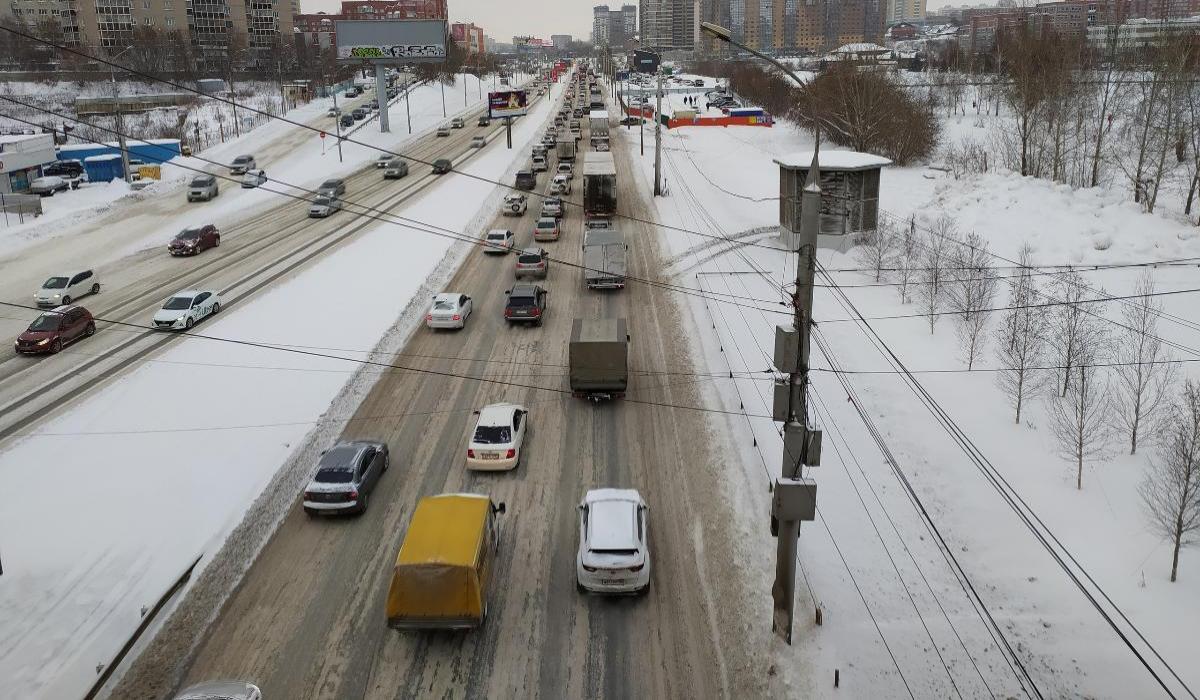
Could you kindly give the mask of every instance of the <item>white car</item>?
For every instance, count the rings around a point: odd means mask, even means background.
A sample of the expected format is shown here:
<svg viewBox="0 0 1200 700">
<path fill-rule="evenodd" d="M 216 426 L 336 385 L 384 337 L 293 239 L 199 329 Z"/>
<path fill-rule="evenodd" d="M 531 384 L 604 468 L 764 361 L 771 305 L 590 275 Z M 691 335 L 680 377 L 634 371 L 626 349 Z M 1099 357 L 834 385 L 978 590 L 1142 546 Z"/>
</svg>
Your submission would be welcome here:
<svg viewBox="0 0 1200 700">
<path fill-rule="evenodd" d="M 375 167 L 378 169 L 386 168 L 395 156 L 390 153 L 382 153 L 377 158 L 375 162 Z"/>
<path fill-rule="evenodd" d="M 45 196 L 53 196 L 56 192 L 69 190 L 71 186 L 67 180 L 58 176 L 44 176 L 36 178 L 30 183 L 29 188 L 30 193 Z"/>
<path fill-rule="evenodd" d="M 577 559 L 577 586 L 580 592 L 644 595 L 650 588 L 650 560 L 648 544 L 647 506 L 637 490 L 627 489 L 602 488 L 588 491 L 579 505 L 580 517 L 580 532 Z"/>
<path fill-rule="evenodd" d="M 501 209 L 504 215 L 512 215 L 521 216 L 526 212 L 528 203 L 526 195 L 520 194 L 510 194 L 505 196 Z"/>
<path fill-rule="evenodd" d="M 472 137 L 471 141 L 469 145 L 470 148 L 483 148 L 486 144 L 486 140 L 484 136 L 480 135 L 475 135 L 477 136 Z"/>
<path fill-rule="evenodd" d="M 515 468 L 520 462 L 523 443 L 528 429 L 528 411 L 524 406 L 508 403 L 499 403 L 486 406 L 477 412 L 478 420 L 467 449 L 466 468 L 473 470 L 509 470 Z"/>
<path fill-rule="evenodd" d="M 243 176 L 241 183 L 242 188 L 255 188 L 267 182 L 267 177 L 264 170 L 260 169 L 253 169 L 247 171 Z"/>
<path fill-rule="evenodd" d="M 492 229 L 485 235 L 483 250 L 484 254 L 508 254 L 514 247 L 515 237 L 512 231 L 501 229 Z"/>
<path fill-rule="evenodd" d="M 98 293 L 100 289 L 100 284 L 97 277 L 92 270 L 79 270 L 64 274 L 51 276 L 43 284 L 33 295 L 35 304 L 40 307 L 47 307 L 51 308 L 69 305 L 74 301 L 85 295 Z"/>
<path fill-rule="evenodd" d="M 262 700 L 262 693 L 256 685 L 243 681 L 222 680 L 224 681 L 209 681 L 190 686 L 174 696 L 174 700 Z"/>
<path fill-rule="evenodd" d="M 453 292 L 444 292 L 434 296 L 432 305 L 425 318 L 427 327 L 431 329 L 463 329 L 473 310 L 473 301 L 471 297 L 461 293 Z"/>
<path fill-rule="evenodd" d="M 556 173 L 556 177 L 559 175 L 565 175 L 569 179 L 573 179 L 573 166 L 569 163 L 561 163 L 557 165 Z"/>
<path fill-rule="evenodd" d="M 153 326 L 161 330 L 190 330 L 197 321 L 220 312 L 220 301 L 218 293 L 213 290 L 182 290 L 170 297 L 153 317 Z"/>
<path fill-rule="evenodd" d="M 551 193 L 559 195 L 567 195 L 571 194 L 572 188 L 572 181 L 570 177 L 561 173 L 555 175 L 551 184 Z"/>
</svg>

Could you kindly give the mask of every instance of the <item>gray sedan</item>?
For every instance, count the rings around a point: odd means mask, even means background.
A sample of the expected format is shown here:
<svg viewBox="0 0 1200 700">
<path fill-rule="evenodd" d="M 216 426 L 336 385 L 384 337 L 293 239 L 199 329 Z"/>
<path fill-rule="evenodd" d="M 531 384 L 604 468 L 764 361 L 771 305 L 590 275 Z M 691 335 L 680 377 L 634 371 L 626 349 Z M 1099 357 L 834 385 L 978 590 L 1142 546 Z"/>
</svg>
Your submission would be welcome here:
<svg viewBox="0 0 1200 700">
<path fill-rule="evenodd" d="M 389 451 L 386 443 L 373 441 L 340 442 L 321 456 L 315 476 L 305 489 L 303 499 L 303 508 L 307 515 L 314 516 L 322 512 L 345 512 L 362 513 L 367 509 L 368 497 L 389 465 Z"/>
<path fill-rule="evenodd" d="M 322 195 L 313 200 L 309 208 L 308 214 L 310 218 L 324 218 L 337 211 L 341 210 L 342 206 L 341 200 L 336 197 L 326 196 Z"/>
</svg>

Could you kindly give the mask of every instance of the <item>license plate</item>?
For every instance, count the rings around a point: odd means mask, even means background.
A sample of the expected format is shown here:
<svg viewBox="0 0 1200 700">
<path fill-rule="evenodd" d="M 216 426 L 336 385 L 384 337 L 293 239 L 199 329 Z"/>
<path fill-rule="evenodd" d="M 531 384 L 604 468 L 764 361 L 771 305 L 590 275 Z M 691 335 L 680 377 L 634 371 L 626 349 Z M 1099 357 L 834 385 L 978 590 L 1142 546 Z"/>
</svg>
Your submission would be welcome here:
<svg viewBox="0 0 1200 700">
<path fill-rule="evenodd" d="M 499 458 L 499 454 L 489 453 L 481 453 L 481 459 L 486 460 L 495 460 Z"/>
</svg>

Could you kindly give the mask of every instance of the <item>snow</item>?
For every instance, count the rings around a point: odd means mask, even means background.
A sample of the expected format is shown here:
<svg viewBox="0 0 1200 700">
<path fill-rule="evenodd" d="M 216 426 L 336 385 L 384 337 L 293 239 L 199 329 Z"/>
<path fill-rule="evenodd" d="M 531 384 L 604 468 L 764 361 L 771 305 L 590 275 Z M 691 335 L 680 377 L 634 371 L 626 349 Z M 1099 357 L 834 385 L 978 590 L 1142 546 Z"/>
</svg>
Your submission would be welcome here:
<svg viewBox="0 0 1200 700">
<path fill-rule="evenodd" d="M 845 170 L 859 170 L 890 165 L 892 161 L 884 157 L 872 154 L 842 150 L 833 150 L 821 149 L 819 153 L 818 167 Z M 781 166 L 791 168 L 802 168 L 806 169 L 811 166 L 814 151 L 808 150 L 785 155 L 773 161 Z"/>
<path fill-rule="evenodd" d="M 337 328 L 336 346 L 361 350 L 330 351 L 334 358 L 292 354 L 266 348 L 194 338 L 179 343 L 47 422 L 0 455 L 0 477 L 9 493 L 27 496 L 8 499 L 0 515 L 5 574 L 0 582 L 0 670 L 6 696 L 51 699 L 83 696 L 95 677 L 97 663 L 107 663 L 139 624 L 142 606 L 151 606 L 198 556 L 204 569 L 265 486 L 313 432 L 345 422 L 357 400 L 341 394 L 352 380 L 360 398 L 375 375 L 354 362 L 385 337 L 397 344 L 423 313 L 428 284 L 445 277 L 472 245 L 416 234 L 406 225 L 383 223 L 366 228 L 345 245 L 250 302 L 227 306 L 220 316 L 196 327 L 201 334 L 281 346 L 329 346 L 329 328 Z M 453 172 L 394 213 L 472 236 L 492 214 L 506 189 Z M 514 150 L 493 143 L 459 166 L 467 173 L 496 181 L 510 178 L 551 111 L 544 101 L 513 126 Z M 379 279 L 391 280 L 388 295 L 376 294 Z M 368 151 L 361 148 L 346 163 L 363 163 Z M 67 449 L 83 459 L 61 459 Z"/>
<path fill-rule="evenodd" d="M 777 643 L 772 654 L 790 696 L 899 697 L 936 697 L 956 694 L 935 645 L 963 697 L 1023 695 L 1012 672 L 856 411 L 858 405 L 871 418 L 939 529 L 1046 697 L 1157 697 L 1161 690 L 896 374 L 847 376 L 853 395 L 827 370 L 831 360 L 818 348 L 813 350 L 814 415 L 825 431 L 822 465 L 809 472 L 819 482 L 818 521 L 802 527 L 794 647 Z M 655 199 L 658 221 L 684 230 L 659 229 L 671 259 L 671 282 L 705 290 L 713 299 L 686 298 L 701 371 L 735 374 L 707 396 L 712 405 L 736 414 L 714 420 L 714 434 L 728 437 L 729 499 L 738 515 L 737 537 L 753 544 L 741 566 L 761 595 L 747 607 L 769 612 L 775 543 L 766 533 L 767 482 L 780 472 L 781 442 L 771 415 L 771 384 L 760 372 L 771 364 L 774 324 L 788 322 L 782 288 L 794 278 L 795 257 L 778 244 L 778 160 L 812 145 L 809 135 L 781 122 L 772 129 L 737 127 L 662 131 L 666 196 Z M 1200 684 L 1191 629 L 1200 617 L 1200 556 L 1195 548 L 1183 550 L 1180 582 L 1168 584 L 1169 548 L 1148 531 L 1137 494 L 1151 452 L 1120 456 L 1087 471 L 1081 492 L 1056 454 L 1040 400 L 1015 424 L 990 374 L 917 374 L 919 380 L 1192 688 Z M 960 231 L 976 231 L 1001 255 L 1012 259 L 1023 242 L 1032 243 L 1038 263 L 1098 264 L 1200 256 L 1195 230 L 1173 212 L 1143 215 L 1122 191 L 1077 190 L 1003 171 L 961 180 L 921 167 L 889 167 L 882 173 L 880 210 L 903 220 L 915 215 L 919 227 L 945 213 L 956 218 Z M 941 320 L 932 335 L 924 318 L 871 321 L 884 341 L 913 372 L 961 367 L 951 320 Z M 814 308 L 820 336 L 846 370 L 887 370 L 891 367 L 829 290 L 817 289 Z M 866 317 L 916 313 L 889 287 L 856 287 L 845 292 Z M 1111 294 L 1129 293 L 1140 270 L 1084 270 L 1088 283 Z M 1175 266 L 1153 271 L 1161 290 L 1195 287 L 1195 269 Z M 627 139 L 639 188 L 649 191 L 653 176 L 652 151 L 640 159 L 636 139 Z M 1162 296 L 1167 313 L 1194 318 L 1193 296 Z M 861 267 L 852 256 L 821 250 L 820 263 L 830 269 Z M 1158 334 L 1171 341 L 1188 342 L 1188 330 L 1162 321 Z M 874 282 L 868 274 L 832 273 L 842 285 Z M 763 300 L 742 309 L 716 294 Z M 731 251 L 721 236 L 752 245 Z M 841 690 L 830 690 L 835 669 L 841 673 Z M 823 610 L 824 625 L 812 623 L 816 606 Z M 1119 319 L 1115 304 L 1104 315 Z"/>
</svg>

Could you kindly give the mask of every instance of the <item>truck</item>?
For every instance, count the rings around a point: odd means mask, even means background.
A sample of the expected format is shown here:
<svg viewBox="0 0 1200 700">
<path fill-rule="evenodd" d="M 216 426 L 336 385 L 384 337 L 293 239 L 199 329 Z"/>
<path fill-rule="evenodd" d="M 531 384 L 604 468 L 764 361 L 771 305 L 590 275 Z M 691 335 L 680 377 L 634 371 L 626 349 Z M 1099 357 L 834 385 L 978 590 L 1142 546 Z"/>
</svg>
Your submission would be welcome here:
<svg viewBox="0 0 1200 700">
<path fill-rule="evenodd" d="M 569 378 L 571 393 L 576 397 L 597 401 L 622 397 L 626 391 L 628 383 L 628 347 L 629 339 L 626 320 L 621 318 L 587 320 L 574 318 L 569 346 Z"/>
<path fill-rule="evenodd" d="M 592 148 L 599 151 L 609 151 L 609 115 L 607 111 L 602 109 L 598 110 L 594 109 L 589 112 L 589 141 Z"/>
<path fill-rule="evenodd" d="M 585 228 L 584 234 L 583 253 L 584 280 L 588 289 L 621 289 L 625 286 L 626 274 L 626 255 L 628 247 L 621 231 L 614 228 Z"/>
<path fill-rule="evenodd" d="M 583 179 L 584 192 L 583 197 L 585 219 L 608 218 L 616 215 L 616 177 L 615 162 L 611 152 L 599 152 L 593 151 L 584 154 Z"/>
<path fill-rule="evenodd" d="M 576 143 L 573 137 L 569 133 L 558 137 L 556 144 L 556 151 L 559 162 L 573 162 L 576 158 Z"/>
</svg>

